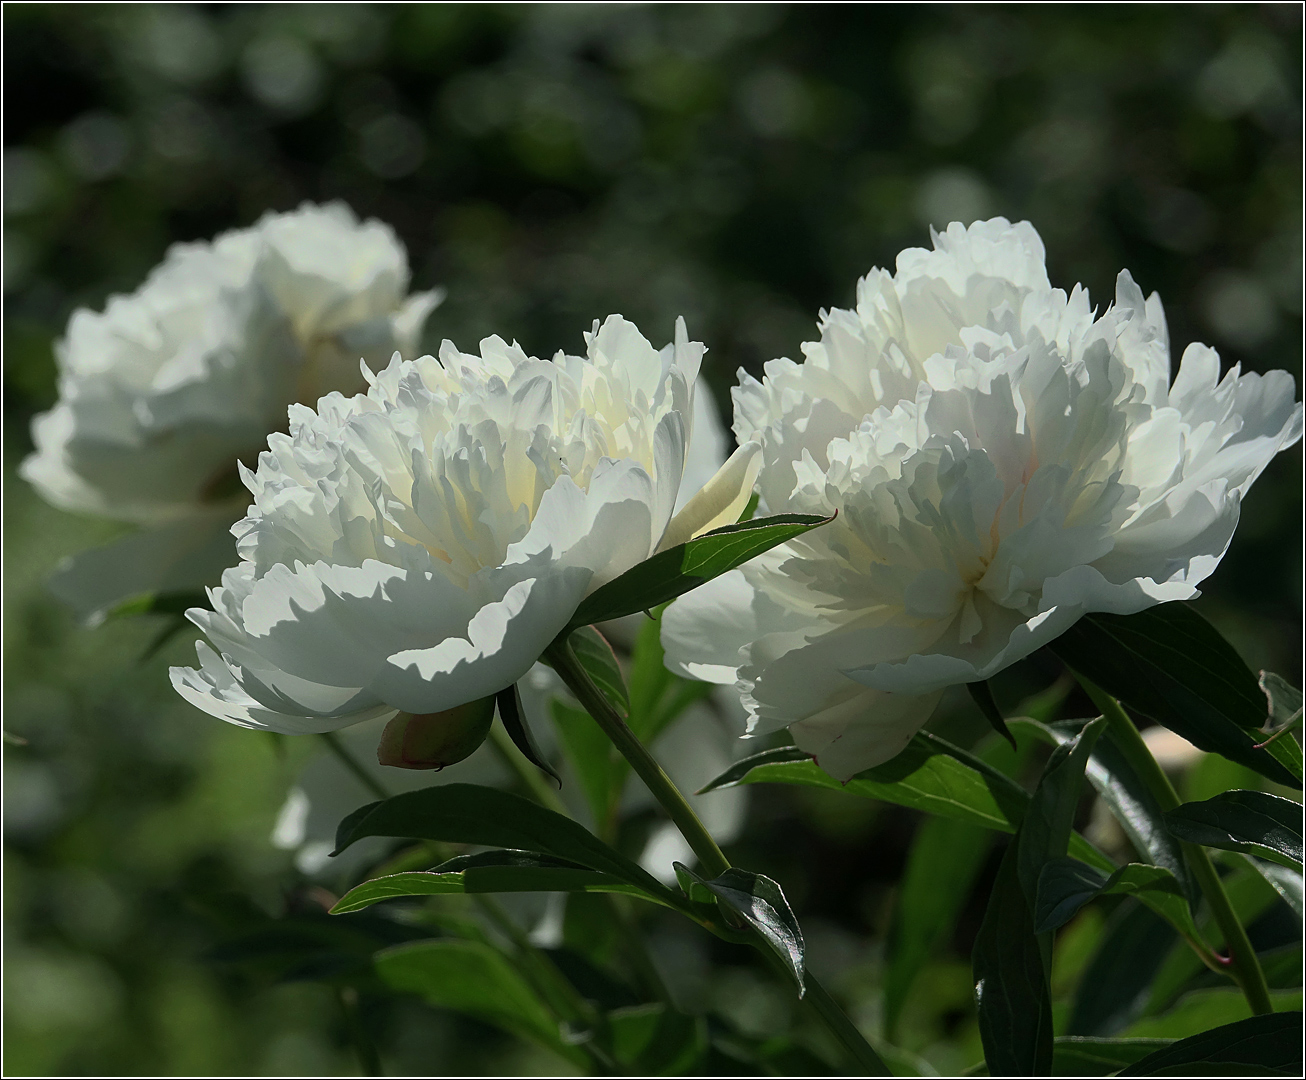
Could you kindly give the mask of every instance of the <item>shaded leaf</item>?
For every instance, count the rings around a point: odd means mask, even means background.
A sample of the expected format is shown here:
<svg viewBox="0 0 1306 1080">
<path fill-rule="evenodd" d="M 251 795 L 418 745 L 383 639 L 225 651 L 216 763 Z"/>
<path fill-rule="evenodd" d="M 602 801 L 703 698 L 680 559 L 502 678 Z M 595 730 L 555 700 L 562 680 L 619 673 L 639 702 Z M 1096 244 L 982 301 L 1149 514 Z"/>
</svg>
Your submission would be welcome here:
<svg viewBox="0 0 1306 1080">
<path fill-rule="evenodd" d="M 1056 1076 L 1105 1076 L 1113 1074 L 1122 1068 L 1172 1044 L 1174 1040 L 1158 1038 L 1112 1038 L 1089 1036 L 1062 1036 L 1055 1038 L 1052 1074 Z"/>
<path fill-rule="evenodd" d="M 1196 844 L 1236 851 L 1255 856 L 1302 871 L 1302 805 L 1265 792 L 1248 790 L 1233 790 L 1202 802 L 1186 803 L 1166 813 L 1165 818 L 1172 831 L 1180 838 Z"/>
<path fill-rule="evenodd" d="M 1170 831 L 1160 806 L 1145 783 L 1139 778 L 1116 742 L 1109 726 L 1095 744 L 1086 769 L 1088 779 L 1129 838 L 1136 851 L 1147 861 L 1168 870 L 1183 886 L 1185 894 L 1191 901 L 1199 894 L 1189 872 L 1178 841 Z M 1024 718 L 1012 718 L 1013 727 L 1023 727 L 1054 744 L 1069 741 L 1084 721 L 1043 724 Z"/>
<path fill-rule="evenodd" d="M 649 1076 L 684 1075 L 706 1049 L 708 1040 L 706 1025 L 702 1018 L 688 1016 L 661 1002 L 618 1009 L 606 1014 L 614 1059 L 634 1075 Z"/>
<path fill-rule="evenodd" d="M 336 854 L 365 836 L 384 836 L 434 840 L 536 851 L 611 875 L 646 892 L 676 901 L 673 893 L 635 863 L 595 837 L 575 821 L 514 794 L 471 784 L 449 784 L 401 794 L 363 806 L 342 821 L 337 833 Z"/>
<path fill-rule="evenodd" d="M 1106 725 L 1105 717 L 1087 724 L 1077 737 L 1056 747 L 1048 761 L 1020 828 L 1018 839 L 1018 869 L 1022 887 L 1031 909 L 1034 905 L 1041 870 L 1048 860 L 1065 856 L 1072 831 L 1073 819 L 1083 782 L 1084 772 L 1091 750 Z"/>
<path fill-rule="evenodd" d="M 599 631 L 592 626 L 587 625 L 578 628 L 571 634 L 570 643 L 577 659 L 607 700 L 624 719 L 630 714 L 630 703 L 625 682 L 616 657 L 611 646 Z"/>
<path fill-rule="evenodd" d="M 740 915 L 758 932 L 795 978 L 801 998 L 805 992 L 804 973 L 804 943 L 801 929 L 779 885 L 765 876 L 734 868 L 711 880 L 705 880 L 677 862 L 674 867 L 679 879 L 687 879 L 702 887 Z"/>
<path fill-rule="evenodd" d="M 1195 1075 L 1239 1075 L 1260 1074 L 1300 1076 L 1302 1072 L 1302 1043 L 1303 1015 L 1298 1011 L 1254 1016 L 1182 1039 L 1139 1060 L 1121 1071 L 1122 1076 Z M 1217 1073 L 1211 1066 L 1224 1066 Z"/>
<path fill-rule="evenodd" d="M 694 702 L 710 695 L 714 688 L 713 684 L 679 677 L 666 667 L 660 637 L 660 611 L 641 625 L 632 658 L 630 685 L 630 727 L 641 740 L 649 745 Z"/>
<path fill-rule="evenodd" d="M 195 608 L 211 609 L 207 593 L 203 589 L 175 592 L 153 593 L 142 593 L 121 601 L 109 609 L 105 614 L 106 619 L 153 614 L 183 616 L 188 609 Z"/>
<path fill-rule="evenodd" d="M 550 700 L 550 711 L 561 742 L 594 818 L 595 827 L 601 832 L 605 829 L 612 809 L 620 793 L 625 763 L 616 753 L 611 741 L 588 713 L 555 696 Z"/>
<path fill-rule="evenodd" d="M 557 1020 L 510 961 L 495 949 L 481 942 L 458 940 L 431 940 L 386 949 L 377 954 L 374 961 L 377 972 L 385 983 L 397 991 L 414 993 L 432 1005 L 471 1015 L 538 1043 L 569 1060 L 584 1065 L 586 1057 L 562 1038 Z"/>
<path fill-rule="evenodd" d="M 1134 901 L 1126 901 L 1112 914 L 1100 943 L 1080 981 L 1065 1030 L 1068 1035 L 1113 1035 L 1123 1030 L 1147 1003 L 1153 978 L 1161 968 L 1177 938 L 1177 932 L 1157 914 Z M 1191 950 L 1184 944 L 1182 952 L 1192 957 Z"/>
<path fill-rule="evenodd" d="M 1071 668 L 1082 673 L 1127 707 L 1151 717 L 1202 749 L 1221 754 L 1275 781 L 1300 788 L 1300 747 L 1295 754 L 1280 741 L 1264 749 L 1256 749 L 1266 717 L 1266 702 L 1254 676 L 1230 644 L 1188 604 L 1173 601 L 1127 616 L 1098 613 L 1085 616 L 1049 646 Z"/>
<path fill-rule="evenodd" d="M 1294 686 L 1282 677 L 1272 672 L 1263 670 L 1259 674 L 1258 683 L 1267 700 L 1269 714 L 1267 727 L 1272 730 L 1279 729 L 1291 721 L 1303 708 L 1303 695 L 1302 690 Z"/>
<path fill-rule="evenodd" d="M 899 1016 L 915 977 L 940 942 L 952 932 L 958 914 L 966 901 L 973 881 L 989 852 L 990 832 L 980 827 L 933 815 L 924 819 L 917 829 L 902 879 L 887 939 L 883 983 L 886 1038 L 893 1042 Z"/>
<path fill-rule="evenodd" d="M 1198 940 L 1199 936 L 1181 886 L 1170 872 L 1160 867 L 1134 863 L 1121 867 L 1108 877 L 1074 858 L 1053 859 L 1045 864 L 1039 876 L 1035 914 L 1037 932 L 1053 930 L 1067 923 L 1086 904 L 1099 895 L 1136 895 L 1151 901 L 1148 906 L 1166 916 L 1170 923 L 1193 940 Z"/>
<path fill-rule="evenodd" d="M 831 519 L 808 515 L 790 514 L 750 520 L 721 528 L 655 555 L 599 588 L 584 600 L 573 617 L 568 629 L 614 619 L 656 607 Z"/>
<path fill-rule="evenodd" d="M 1306 917 L 1306 901 L 1303 894 L 1306 890 L 1302 872 L 1294 870 L 1288 867 L 1247 856 L 1247 861 L 1275 890 L 1300 918 Z"/>
<path fill-rule="evenodd" d="M 536 742 L 530 729 L 516 683 L 498 692 L 496 699 L 500 720 L 515 745 L 527 760 L 550 776 L 561 786 L 561 779 L 547 763 Z"/>
<path fill-rule="evenodd" d="M 988 681 L 981 681 L 966 684 L 971 697 L 997 734 L 1007 740 L 1014 750 L 1016 747 L 1016 739 L 1009 729 L 993 697 Z"/>
<path fill-rule="evenodd" d="M 1018 838 L 1007 847 L 971 954 L 980 1032 L 990 1075 L 1048 1075 L 1053 1054 L 1053 1022 L 1048 978 L 1029 907 L 1019 880 Z"/>
</svg>

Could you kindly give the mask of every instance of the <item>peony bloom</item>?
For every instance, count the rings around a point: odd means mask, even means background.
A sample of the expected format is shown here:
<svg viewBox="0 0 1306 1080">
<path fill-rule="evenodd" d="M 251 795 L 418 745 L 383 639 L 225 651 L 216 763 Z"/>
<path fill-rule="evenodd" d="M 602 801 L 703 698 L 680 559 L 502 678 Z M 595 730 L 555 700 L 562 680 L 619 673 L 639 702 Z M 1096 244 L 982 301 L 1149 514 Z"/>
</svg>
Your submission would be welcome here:
<svg viewBox="0 0 1306 1080">
<path fill-rule="evenodd" d="M 805 363 L 771 360 L 760 383 L 743 373 L 735 394 L 735 431 L 763 444 L 760 499 L 767 512 L 832 513 L 839 518 L 680 598 L 663 617 L 663 640 L 672 670 L 717 682 L 738 681 L 754 735 L 789 726 L 796 743 L 841 780 L 894 757 L 928 718 L 944 687 L 986 679 L 1052 640 L 1087 612 L 1132 613 L 1158 603 L 1193 598 L 1229 546 L 1244 494 L 1275 454 L 1301 437 L 1303 411 L 1288 373 L 1220 375 L 1219 356 L 1205 345 L 1190 344 L 1172 381 L 1167 330 L 1159 297 L 1146 299 L 1126 271 L 1118 277 L 1115 304 L 1097 317 L 1079 285 L 1069 295 L 1048 285 L 1041 240 L 1031 225 L 996 219 L 934 235 L 934 250 L 910 249 L 899 254 L 896 275 L 876 269 L 858 283 L 856 310 L 822 313 L 820 342 L 804 344 Z"/>
<path fill-rule="evenodd" d="M 54 505 L 149 527 L 112 547 L 87 553 L 56 577 L 55 591 L 86 614 L 138 591 L 193 589 L 213 580 L 230 561 L 227 529 L 245 506 L 235 462 L 254 459 L 270 432 L 283 427 L 287 405 L 338 390 L 360 390 L 359 358 L 383 363 L 395 350 L 414 355 L 425 319 L 443 296 L 438 290 L 406 296 L 409 276 L 404 250 L 389 227 L 375 220 L 360 224 L 347 206 L 339 203 L 264 216 L 254 227 L 222 234 L 211 243 L 177 244 L 134 294 L 111 297 L 103 313 L 77 310 L 56 350 L 60 373 L 58 404 L 33 422 L 35 450 L 19 471 Z"/>
<path fill-rule="evenodd" d="M 677 321 L 675 342 L 659 352 L 627 321 L 614 315 L 586 336 L 587 356 L 540 361 L 496 337 L 482 341 L 480 355 L 464 354 L 445 341 L 439 357 L 392 361 L 359 396 L 326 395 L 316 410 L 292 406 L 289 433 L 272 435 L 254 473 L 242 467 L 242 478 L 255 498 L 246 518 L 233 527 L 242 560 L 210 594 L 214 610 L 188 612 L 219 651 L 199 642 L 200 670 L 173 668 L 173 684 L 185 698 L 211 714 L 243 726 L 291 733 L 326 732 L 381 715 L 438 713 L 495 693 L 521 678 L 570 619 L 583 597 L 664 547 L 737 518 L 751 491 L 757 446 L 745 446 L 673 517 L 690 443 L 695 382 L 705 347 L 687 339 L 683 321 Z"/>
</svg>

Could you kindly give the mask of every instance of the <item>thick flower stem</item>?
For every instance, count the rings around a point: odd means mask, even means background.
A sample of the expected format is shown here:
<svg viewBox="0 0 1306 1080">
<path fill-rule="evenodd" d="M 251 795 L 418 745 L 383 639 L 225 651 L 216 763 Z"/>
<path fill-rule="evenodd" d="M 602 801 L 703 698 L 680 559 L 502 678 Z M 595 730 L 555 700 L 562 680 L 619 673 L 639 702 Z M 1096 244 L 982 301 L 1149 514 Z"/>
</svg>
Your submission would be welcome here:
<svg viewBox="0 0 1306 1080">
<path fill-rule="evenodd" d="M 718 877 L 731 867 L 728 860 L 681 793 L 656 760 L 594 684 L 565 639 L 560 639 L 549 646 L 546 655 L 556 672 L 625 758 L 675 824 L 696 855 L 703 870 L 711 878 Z"/>
<path fill-rule="evenodd" d="M 558 639 L 546 652 L 547 658 L 564 682 L 621 752 L 674 822 L 698 858 L 703 871 L 714 879 L 730 868 L 730 864 L 683 795 L 647 749 L 594 684 L 565 639 Z M 849 1055 L 856 1067 L 855 1075 L 891 1076 L 890 1071 L 864 1037 L 809 969 L 805 974 L 807 991 L 803 999 Z M 769 959 L 774 955 L 759 941 L 757 946 Z"/>
<path fill-rule="evenodd" d="M 1229 958 L 1227 972 L 1241 988 L 1253 1012 L 1264 1015 L 1273 1011 L 1263 970 L 1206 850 L 1200 845 L 1181 841 L 1181 847 L 1223 937 Z M 1137 728 L 1117 701 L 1085 677 L 1076 673 L 1079 682 L 1108 721 L 1118 747 L 1164 811 L 1175 809 L 1182 803 L 1178 794 L 1150 751 Z"/>
</svg>

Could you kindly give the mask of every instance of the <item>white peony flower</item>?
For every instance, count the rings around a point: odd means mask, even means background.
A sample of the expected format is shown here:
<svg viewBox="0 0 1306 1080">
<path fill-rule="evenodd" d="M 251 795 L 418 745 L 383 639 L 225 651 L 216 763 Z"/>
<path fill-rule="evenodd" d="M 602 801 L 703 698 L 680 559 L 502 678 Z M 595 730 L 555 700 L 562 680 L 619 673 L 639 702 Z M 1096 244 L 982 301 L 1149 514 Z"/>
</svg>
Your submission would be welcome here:
<svg viewBox="0 0 1306 1080">
<path fill-rule="evenodd" d="M 521 678 L 568 622 L 583 597 L 664 547 L 736 519 L 751 491 L 757 446 L 744 447 L 673 517 L 691 434 L 694 387 L 704 347 L 687 339 L 683 321 L 677 321 L 675 342 L 659 352 L 628 322 L 615 315 L 586 335 L 587 357 L 559 355 L 543 362 L 496 337 L 482 341 L 480 356 L 462 353 L 445 341 L 438 358 L 391 362 L 363 396 L 324 396 L 315 412 L 301 405 L 290 409 L 290 433 L 272 435 L 255 471 L 241 470 L 255 501 L 234 529 L 242 563 L 224 573 L 222 587 L 209 592 L 215 610 L 188 612 L 221 653 L 199 642 L 201 670 L 173 668 L 173 684 L 182 695 L 207 712 L 243 726 L 296 733 L 328 731 L 381 715 L 435 713 L 494 693 Z"/>
<path fill-rule="evenodd" d="M 110 548 L 89 553 L 55 580 L 56 591 L 86 613 L 134 592 L 194 588 L 215 578 L 230 561 L 226 530 L 245 506 L 235 467 L 239 459 L 253 460 L 271 431 L 283 428 L 287 405 L 338 390 L 360 390 L 359 358 L 382 363 L 397 349 L 411 356 L 417 351 L 423 321 L 443 297 L 439 290 L 406 296 L 409 276 L 404 249 L 388 226 L 374 220 L 360 224 L 348 206 L 335 204 L 264 216 L 254 227 L 222 234 L 211 243 L 177 244 L 134 294 L 111 297 L 103 313 L 77 310 L 56 350 L 60 372 L 58 404 L 33 422 L 35 450 L 19 471 L 54 505 L 151 527 Z"/>
<path fill-rule="evenodd" d="M 754 735 L 790 726 L 795 742 L 841 779 L 894 757 L 927 720 L 945 686 L 986 679 L 1057 637 L 1086 612 L 1132 613 L 1161 602 L 1192 598 L 1228 548 L 1244 494 L 1272 457 L 1302 435 L 1302 409 L 1287 373 L 1221 375 L 1218 354 L 1200 343 L 1188 346 L 1172 384 L 1166 324 L 1157 295 L 1146 300 L 1127 272 L 1119 274 L 1115 304 L 1097 318 L 1079 285 L 1068 295 L 1048 285 L 1041 240 L 1031 225 L 996 219 L 934 235 L 934 249 L 901 252 L 895 275 L 876 269 L 858 283 L 857 310 L 822 313 L 820 342 L 804 344 L 805 363 L 773 360 L 760 383 L 743 373 L 735 394 L 735 433 L 763 444 L 759 491 L 767 512 L 834 513 L 837 519 L 680 598 L 663 617 L 663 641 L 673 671 L 739 685 Z"/>
</svg>

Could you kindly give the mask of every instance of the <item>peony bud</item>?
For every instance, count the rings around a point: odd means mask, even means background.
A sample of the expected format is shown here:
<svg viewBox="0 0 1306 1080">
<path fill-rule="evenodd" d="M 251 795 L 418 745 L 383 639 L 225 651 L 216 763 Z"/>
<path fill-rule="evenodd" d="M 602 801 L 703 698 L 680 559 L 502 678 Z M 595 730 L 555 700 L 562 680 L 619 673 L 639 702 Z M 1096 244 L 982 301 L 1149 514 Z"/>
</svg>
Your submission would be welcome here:
<svg viewBox="0 0 1306 1080">
<path fill-rule="evenodd" d="M 466 759 L 480 746 L 487 736 L 494 715 L 495 697 L 491 696 L 440 712 L 423 714 L 399 713 L 386 725 L 378 747 L 378 760 L 381 765 L 411 769 L 440 769 Z"/>
</svg>

